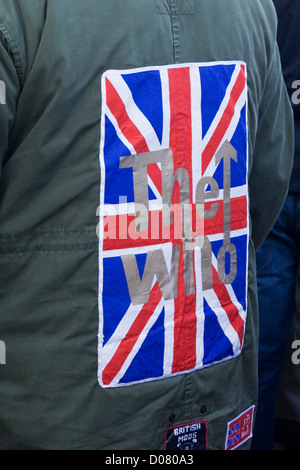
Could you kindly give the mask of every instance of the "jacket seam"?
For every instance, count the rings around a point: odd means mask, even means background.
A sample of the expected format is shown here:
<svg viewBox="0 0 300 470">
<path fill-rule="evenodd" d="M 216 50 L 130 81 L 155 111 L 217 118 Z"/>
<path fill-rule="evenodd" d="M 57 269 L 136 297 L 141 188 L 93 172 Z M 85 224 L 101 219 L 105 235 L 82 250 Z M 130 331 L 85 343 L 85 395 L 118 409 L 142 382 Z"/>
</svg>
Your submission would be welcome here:
<svg viewBox="0 0 300 470">
<path fill-rule="evenodd" d="M 174 62 L 175 64 L 180 62 L 179 53 L 179 32 L 178 15 L 178 11 L 177 0 L 169 0 L 170 10 L 170 16 L 172 29 L 173 45 L 173 56 Z"/>
<path fill-rule="evenodd" d="M 44 248 L 38 249 L 31 249 L 33 250 L 27 249 L 18 251 L 16 248 L 13 252 L 13 250 L 4 250 L 0 253 L 0 257 L 9 256 L 21 256 L 27 254 L 61 254 L 74 253 L 95 252 L 98 248 L 98 246 L 87 246 L 85 247 L 80 248 L 52 249 L 42 249 Z"/>
<path fill-rule="evenodd" d="M 79 234 L 96 233 L 96 230 L 94 228 L 89 230 L 87 229 L 61 229 L 39 230 L 32 230 L 25 232 L 14 234 L 6 234 L 0 235 L 0 240 L 11 239 L 25 238 L 26 237 L 41 236 L 51 234 L 63 234 L 61 235 L 68 234 Z"/>
<path fill-rule="evenodd" d="M 0 17 L 0 32 L 7 43 L 8 49 L 4 43 L 4 45 L 9 53 L 11 54 L 17 73 L 20 83 L 23 84 L 23 79 L 24 77 L 22 60 L 20 51 L 15 38 L 4 19 Z"/>
</svg>

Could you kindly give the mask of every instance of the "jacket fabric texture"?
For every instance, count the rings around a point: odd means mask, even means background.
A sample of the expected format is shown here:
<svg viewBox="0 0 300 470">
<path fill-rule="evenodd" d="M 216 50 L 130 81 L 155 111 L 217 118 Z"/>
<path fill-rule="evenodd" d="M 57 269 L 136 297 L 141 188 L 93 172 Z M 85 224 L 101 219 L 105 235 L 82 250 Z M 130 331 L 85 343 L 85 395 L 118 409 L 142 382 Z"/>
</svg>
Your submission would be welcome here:
<svg viewBox="0 0 300 470">
<path fill-rule="evenodd" d="M 0 365 L 0 449 L 86 449 L 118 450 L 207 449 L 249 449 L 257 394 L 257 366 L 258 318 L 255 268 L 255 251 L 271 229 L 283 205 L 290 178 L 294 148 L 292 111 L 282 76 L 276 38 L 276 13 L 271 0 L 14 0 L 0 0 L 0 78 L 5 95 L 0 106 L 0 338 L 6 346 L 6 363 Z M 180 243 L 154 245 L 150 252 L 144 241 L 123 251 L 112 244 L 105 258 L 105 241 L 101 240 L 106 205 L 115 208 L 112 198 L 121 195 L 151 204 L 155 197 L 155 188 L 146 192 L 147 178 L 142 156 L 155 182 L 162 184 L 162 200 L 170 202 L 173 189 L 181 203 L 192 191 L 189 178 L 187 129 L 190 124 L 187 107 L 194 118 L 200 111 L 193 99 L 202 104 L 203 137 L 218 110 L 224 91 L 234 78 L 233 92 L 239 93 L 235 106 L 225 105 L 226 112 L 236 117 L 236 133 L 211 152 L 214 164 L 224 159 L 216 174 L 193 171 L 199 218 L 214 231 L 213 236 L 200 234 L 192 246 L 194 266 L 188 251 L 183 252 Z M 165 147 L 156 107 L 167 76 L 171 95 L 159 109 L 171 109 L 169 124 L 175 133 Z M 199 162 L 200 119 L 196 120 L 193 137 L 196 147 L 193 165 Z M 202 288 L 207 290 L 196 317 L 193 302 L 201 299 Z M 167 314 L 177 302 L 174 321 L 166 322 Z M 241 426 L 245 434 L 231 437 L 234 426 Z M 149 295 L 153 301 L 154 317 L 146 310 Z M 141 144 L 139 126 L 143 127 L 148 145 Z M 194 77 L 192 91 L 181 84 Z M 126 94 L 128 112 L 118 98 Z M 136 217 L 145 230 L 148 218 Z M 125 304 L 136 320 L 122 313 Z M 242 298 L 233 301 L 235 285 Z M 212 303 L 215 298 L 219 309 L 215 312 Z M 202 257 L 196 254 L 197 239 Z M 153 139 L 148 138 L 149 121 Z"/>
</svg>

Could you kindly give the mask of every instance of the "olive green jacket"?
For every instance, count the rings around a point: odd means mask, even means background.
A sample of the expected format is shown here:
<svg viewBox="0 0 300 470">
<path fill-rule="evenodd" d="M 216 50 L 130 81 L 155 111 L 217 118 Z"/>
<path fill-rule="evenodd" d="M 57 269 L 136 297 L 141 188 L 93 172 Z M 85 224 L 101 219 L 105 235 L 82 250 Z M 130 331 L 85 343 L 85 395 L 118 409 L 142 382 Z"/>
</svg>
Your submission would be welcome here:
<svg viewBox="0 0 300 470">
<path fill-rule="evenodd" d="M 5 345 L 5 355 L 0 366 L 0 449 L 169 449 L 172 445 L 178 448 L 192 438 L 194 448 L 223 449 L 231 447 L 229 427 L 241 416 L 250 420 L 244 437 L 237 440 L 240 449 L 250 447 L 252 413 L 256 404 L 256 368 L 258 332 L 255 267 L 255 251 L 270 230 L 280 211 L 288 188 L 293 152 L 293 131 L 292 114 L 282 78 L 276 42 L 276 16 L 270 0 L 0 0 L 0 175 L 0 339 Z M 247 316 L 242 351 L 235 356 L 206 366 L 187 367 L 176 374 L 110 386 L 99 378 L 103 351 L 101 340 L 101 247 L 98 230 L 100 185 L 104 182 L 101 150 L 104 140 L 103 106 L 104 88 L 103 74 L 108 71 L 160 68 L 171 65 L 229 63 L 233 61 L 247 66 L 247 116 L 249 237 L 247 263 Z"/>
</svg>

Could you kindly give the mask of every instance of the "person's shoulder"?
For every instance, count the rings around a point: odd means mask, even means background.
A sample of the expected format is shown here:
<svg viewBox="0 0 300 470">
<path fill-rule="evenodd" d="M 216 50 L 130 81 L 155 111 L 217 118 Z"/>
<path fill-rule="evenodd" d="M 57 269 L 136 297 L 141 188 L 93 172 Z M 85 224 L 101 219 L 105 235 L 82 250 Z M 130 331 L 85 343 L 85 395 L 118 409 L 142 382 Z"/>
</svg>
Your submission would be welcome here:
<svg viewBox="0 0 300 470">
<path fill-rule="evenodd" d="M 234 21 L 233 27 L 237 28 L 242 26 L 245 31 L 258 28 L 265 29 L 267 34 L 271 31 L 275 32 L 277 24 L 277 15 L 273 0 L 225 0 L 214 0 L 208 7 L 214 12 L 216 16 L 220 16 L 221 14 L 225 21 Z M 201 5 L 202 0 L 199 0 L 199 4 Z"/>
<path fill-rule="evenodd" d="M 247 15 L 248 20 L 255 19 L 258 21 L 268 21 L 269 23 L 276 22 L 276 17 L 277 17 L 275 8 L 273 0 L 230 0 L 232 4 L 233 8 L 238 8 L 246 17 Z"/>
<path fill-rule="evenodd" d="M 277 15 L 273 0 L 233 0 L 240 10 L 240 15 L 243 19 L 244 25 L 246 30 L 254 31 L 257 37 L 260 41 L 263 40 L 265 44 L 268 44 L 272 50 L 276 40 L 278 20 L 277 19 Z"/>
<path fill-rule="evenodd" d="M 21 83 L 26 75 L 30 60 L 34 60 L 33 59 L 39 46 L 40 39 L 45 23 L 48 0 L 0 0 L 0 40 L 13 58 L 15 64 L 21 81 Z"/>
<path fill-rule="evenodd" d="M 276 21 L 276 17 L 277 17 L 275 8 L 273 0 L 250 0 L 252 1 L 244 0 L 239 0 L 239 3 L 241 8 L 245 8 L 246 6 L 256 15 L 257 19 L 263 19 L 269 21 L 267 22 L 272 22 Z"/>
</svg>

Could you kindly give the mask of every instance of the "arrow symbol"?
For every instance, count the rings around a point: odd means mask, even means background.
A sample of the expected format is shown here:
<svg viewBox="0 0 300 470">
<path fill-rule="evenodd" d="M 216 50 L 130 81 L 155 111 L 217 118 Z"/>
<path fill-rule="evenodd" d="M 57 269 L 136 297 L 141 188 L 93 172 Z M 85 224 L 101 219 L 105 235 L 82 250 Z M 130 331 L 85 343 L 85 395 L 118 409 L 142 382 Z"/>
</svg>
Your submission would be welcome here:
<svg viewBox="0 0 300 470">
<path fill-rule="evenodd" d="M 223 159 L 223 169 L 224 177 L 223 181 L 224 187 L 224 194 L 223 198 L 224 202 L 224 230 L 223 228 L 224 236 L 224 245 L 230 244 L 230 234 L 231 212 L 231 203 L 230 199 L 231 183 L 231 159 L 237 162 L 237 152 L 227 139 L 216 154 L 216 165 Z"/>
<path fill-rule="evenodd" d="M 235 245 L 230 242 L 231 216 L 231 202 L 230 198 L 231 188 L 231 160 L 237 161 L 237 152 L 227 139 L 216 154 L 216 166 L 223 158 L 223 174 L 224 172 L 223 181 L 223 204 L 224 202 L 223 216 L 224 220 L 223 225 L 223 245 L 220 250 L 218 256 L 218 272 L 220 280 L 225 284 L 233 283 L 237 273 L 237 257 Z M 226 274 L 225 265 L 225 261 L 226 253 L 229 253 L 230 257 L 230 270 L 229 274 Z"/>
</svg>

